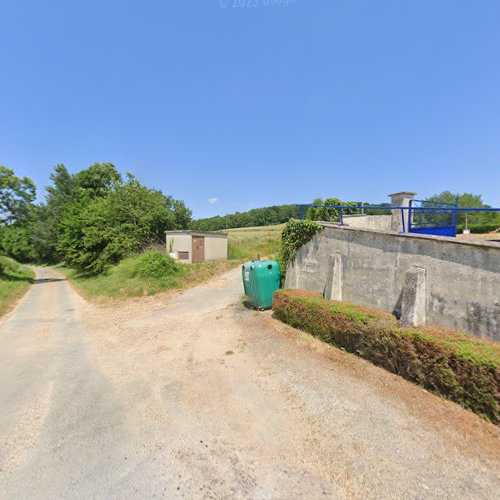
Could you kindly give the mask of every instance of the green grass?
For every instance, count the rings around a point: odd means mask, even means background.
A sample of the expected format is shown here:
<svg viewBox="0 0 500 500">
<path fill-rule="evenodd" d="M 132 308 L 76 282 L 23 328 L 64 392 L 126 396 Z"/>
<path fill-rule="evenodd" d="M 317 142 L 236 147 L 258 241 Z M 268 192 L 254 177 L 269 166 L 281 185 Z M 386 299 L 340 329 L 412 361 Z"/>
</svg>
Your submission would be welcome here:
<svg viewBox="0 0 500 500">
<path fill-rule="evenodd" d="M 24 294 L 31 283 L 32 283 L 35 276 L 33 271 L 29 268 L 20 264 L 13 260 L 4 256 L 0 256 L 0 315 L 4 315 L 15 302 L 19 298 Z"/>
<path fill-rule="evenodd" d="M 232 229 L 228 229 L 228 261 L 211 261 L 197 264 L 185 265 L 176 262 L 172 262 L 158 251 L 147 251 L 141 254 L 131 256 L 126 258 L 103 274 L 94 276 L 82 275 L 73 269 L 62 267 L 58 267 L 77 287 L 84 297 L 91 299 L 119 299 L 152 295 L 162 292 L 187 288 L 203 282 L 234 267 L 243 261 L 255 258 L 258 254 L 263 258 L 277 259 L 280 250 L 281 234 L 284 224 L 279 225 Z M 157 260 L 155 266 L 149 263 L 152 255 L 161 255 L 161 259 Z"/>
<path fill-rule="evenodd" d="M 129 256 L 103 274 L 94 276 L 82 275 L 73 269 L 61 267 L 59 268 L 76 286 L 84 297 L 91 299 L 120 299 L 153 295 L 158 293 L 182 289 L 199 284 L 235 266 L 236 263 L 225 261 L 212 261 L 198 264 L 186 265 L 181 264 L 166 256 L 154 251 L 149 251 L 140 254 Z"/>
<path fill-rule="evenodd" d="M 276 259 L 280 253 L 281 234 L 285 224 L 278 225 L 231 229 L 227 230 L 228 236 L 228 255 L 229 259 L 240 261 L 250 260 L 258 255 L 271 259 Z"/>
<path fill-rule="evenodd" d="M 495 342 L 472 337 L 463 332 L 435 326 L 400 328 L 397 319 L 388 314 L 351 304 L 325 300 L 318 294 L 294 290 L 281 290 L 274 293 L 273 304 L 274 317 L 292 326 L 305 331 L 327 342 L 366 359 L 388 370 L 462 405 L 495 423 L 500 425 L 500 345 Z"/>
</svg>

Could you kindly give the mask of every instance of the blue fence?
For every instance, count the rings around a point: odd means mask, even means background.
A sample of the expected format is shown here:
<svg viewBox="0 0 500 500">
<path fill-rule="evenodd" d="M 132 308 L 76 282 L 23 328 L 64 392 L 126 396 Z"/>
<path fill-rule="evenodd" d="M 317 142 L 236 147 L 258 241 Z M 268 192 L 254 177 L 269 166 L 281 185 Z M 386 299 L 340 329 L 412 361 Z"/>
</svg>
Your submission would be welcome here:
<svg viewBox="0 0 500 500">
<path fill-rule="evenodd" d="M 419 200 L 411 200 L 409 206 L 384 206 L 362 205 L 351 206 L 347 205 L 327 205 L 305 204 L 296 204 L 300 208 L 301 218 L 304 221 L 307 208 L 315 208 L 336 209 L 339 214 L 339 225 L 344 227 L 344 214 L 359 210 L 364 211 L 369 210 L 393 211 L 397 210 L 401 211 L 402 233 L 407 233 L 428 234 L 442 236 L 455 237 L 457 232 L 458 218 L 458 212 L 500 212 L 500 208 L 480 207 L 460 207 L 456 204 L 437 203 Z M 408 228 L 405 220 L 405 211 L 408 211 Z"/>
<path fill-rule="evenodd" d="M 455 237 L 457 233 L 458 217 L 458 203 L 452 204 L 435 202 L 420 200 L 410 200 L 408 220 L 408 232 L 412 233 L 427 234 L 442 236 Z M 424 210 L 424 208 L 432 208 L 432 210 Z"/>
</svg>

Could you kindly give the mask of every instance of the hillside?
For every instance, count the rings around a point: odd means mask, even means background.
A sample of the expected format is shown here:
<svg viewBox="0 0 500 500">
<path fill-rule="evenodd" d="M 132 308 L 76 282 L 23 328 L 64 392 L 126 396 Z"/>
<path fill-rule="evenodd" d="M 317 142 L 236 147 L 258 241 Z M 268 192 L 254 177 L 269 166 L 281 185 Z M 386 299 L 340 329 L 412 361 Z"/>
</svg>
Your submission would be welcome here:
<svg viewBox="0 0 500 500">
<path fill-rule="evenodd" d="M 208 218 L 193 220 L 190 224 L 190 229 L 205 231 L 212 231 L 236 228 L 248 228 L 274 225 L 287 222 L 292 217 L 297 218 L 300 216 L 299 209 L 296 205 L 280 205 L 253 209 L 246 212 L 238 212 L 224 216 L 216 216 Z"/>
<path fill-rule="evenodd" d="M 277 258 L 280 250 L 281 234 L 285 224 L 279 224 L 277 225 L 230 229 L 228 231 L 228 255 L 229 259 L 238 260 L 248 260 L 254 258 L 258 255 L 262 257 Z"/>
</svg>

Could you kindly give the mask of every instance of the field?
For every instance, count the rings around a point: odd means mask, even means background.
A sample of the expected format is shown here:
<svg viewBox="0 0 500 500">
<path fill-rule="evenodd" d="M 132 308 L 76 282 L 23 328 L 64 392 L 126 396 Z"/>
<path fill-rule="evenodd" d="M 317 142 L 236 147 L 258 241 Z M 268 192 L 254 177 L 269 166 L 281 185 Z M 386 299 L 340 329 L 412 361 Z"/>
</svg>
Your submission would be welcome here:
<svg viewBox="0 0 500 500">
<path fill-rule="evenodd" d="M 3 315 L 15 302 L 18 298 L 22 296 L 33 281 L 35 275 L 31 269 L 18 263 L 10 258 L 4 256 L 0 256 L 0 315 Z"/>
<path fill-rule="evenodd" d="M 228 253 L 229 259 L 243 261 L 254 258 L 258 255 L 271 259 L 275 259 L 279 256 L 281 237 L 281 233 L 285 224 L 278 224 L 280 225 L 231 229 L 227 230 L 228 236 Z"/>
</svg>

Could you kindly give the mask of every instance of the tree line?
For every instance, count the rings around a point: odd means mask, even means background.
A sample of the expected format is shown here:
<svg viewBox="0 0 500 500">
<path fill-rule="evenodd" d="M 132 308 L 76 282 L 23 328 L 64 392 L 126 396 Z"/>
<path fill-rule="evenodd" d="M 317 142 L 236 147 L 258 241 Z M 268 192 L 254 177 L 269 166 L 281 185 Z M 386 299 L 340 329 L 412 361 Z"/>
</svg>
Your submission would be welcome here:
<svg viewBox="0 0 500 500">
<path fill-rule="evenodd" d="M 47 188 L 44 203 L 36 203 L 36 186 L 29 177 L 17 177 L 13 170 L 0 166 L 0 251 L 20 262 L 65 263 L 84 273 L 100 273 L 127 255 L 140 251 L 150 245 L 164 242 L 164 231 L 190 228 L 196 230 L 212 231 L 242 227 L 263 226 L 284 223 L 291 219 L 301 217 L 301 209 L 296 205 L 283 205 L 260 208 L 245 212 L 191 221 L 192 213 L 183 201 L 176 200 L 158 190 L 143 186 L 130 172 L 124 179 L 112 163 L 96 163 L 72 175 L 62 163 L 55 166 L 50 176 L 51 183 Z M 460 213 L 459 222 L 461 229 L 467 219 L 469 226 L 490 230 L 500 226 L 500 213 Z M 445 191 L 427 199 L 435 202 L 454 203 L 457 198 L 460 207 L 487 207 L 481 196 L 469 193 L 457 194 Z M 307 220 L 339 221 L 338 209 L 310 207 L 304 212 Z M 317 198 L 311 202 L 315 205 L 343 205 L 353 207 L 361 203 L 333 198 Z M 372 210 L 369 205 L 364 208 L 364 214 L 391 213 L 386 203 L 387 211 Z M 358 209 L 346 208 L 344 214 L 359 213 Z"/>
<path fill-rule="evenodd" d="M 202 231 L 214 231 L 234 228 L 264 226 L 279 224 L 287 222 L 292 218 L 298 219 L 302 217 L 302 209 L 297 205 L 278 205 L 267 207 L 254 209 L 244 212 L 237 212 L 233 214 L 193 220 L 190 225 L 190 229 Z M 305 219 L 319 221 L 339 221 L 339 213 L 337 209 L 333 208 L 324 208 L 308 207 L 304 212 Z M 355 206 L 360 204 L 360 202 L 348 201 L 343 201 L 334 197 L 330 197 L 325 199 L 317 198 L 312 201 L 311 205 L 334 205 Z M 359 210 L 346 208 L 342 211 L 345 215 L 359 212 Z M 374 210 L 370 211 L 368 207 L 365 211 L 366 214 L 377 213 L 386 213 Z"/>
<path fill-rule="evenodd" d="M 164 242 L 164 230 L 186 229 L 191 221 L 191 212 L 182 201 L 176 200 L 158 190 L 145 187 L 129 172 L 124 179 L 112 163 L 96 163 L 72 175 L 62 163 L 55 166 L 50 176 L 51 184 L 46 189 L 45 203 L 36 203 L 36 186 L 30 178 L 16 176 L 14 171 L 5 167 L 0 167 L 0 250 L 5 254 L 21 262 L 57 263 L 62 261 L 84 273 L 99 273 L 121 260 L 124 256 L 139 251 L 152 244 Z"/>
<path fill-rule="evenodd" d="M 262 226 L 273 225 L 286 222 L 291 218 L 299 218 L 299 208 L 295 205 L 280 205 L 254 209 L 244 212 L 237 212 L 233 214 L 193 220 L 190 225 L 190 229 L 201 231 L 214 231 L 232 228 Z"/>
<path fill-rule="evenodd" d="M 300 206 L 294 205 L 279 205 L 254 209 L 244 212 L 193 220 L 190 224 L 190 229 L 204 231 L 215 231 L 234 228 L 272 225 L 286 222 L 292 218 L 301 218 L 302 214 Z M 456 194 L 449 191 L 444 191 L 428 198 L 424 201 L 455 204 L 457 198 L 459 207 L 481 207 L 485 208 L 490 206 L 483 202 L 482 196 L 469 193 Z M 494 229 L 500 225 L 500 214 L 491 212 L 478 212 L 466 214 L 460 211 L 458 219 L 460 231 L 464 226 L 466 217 L 469 225 L 473 228 L 488 230 Z M 304 212 L 305 220 L 339 222 L 339 211 L 334 208 L 327 208 L 307 207 Z M 390 203 L 384 202 L 382 203 L 368 204 L 364 203 L 362 213 L 368 215 L 391 215 Z M 360 206 L 362 202 L 350 201 L 343 201 L 333 196 L 325 199 L 317 198 L 312 201 L 311 205 L 341 205 L 349 207 Z M 347 208 L 342 210 L 344 215 L 355 214 L 361 214 L 361 209 Z M 370 206 L 387 207 L 386 209 L 374 209 Z"/>
</svg>

